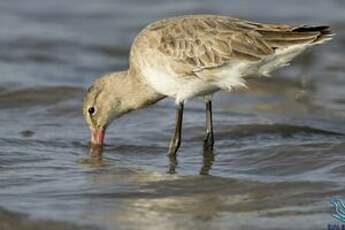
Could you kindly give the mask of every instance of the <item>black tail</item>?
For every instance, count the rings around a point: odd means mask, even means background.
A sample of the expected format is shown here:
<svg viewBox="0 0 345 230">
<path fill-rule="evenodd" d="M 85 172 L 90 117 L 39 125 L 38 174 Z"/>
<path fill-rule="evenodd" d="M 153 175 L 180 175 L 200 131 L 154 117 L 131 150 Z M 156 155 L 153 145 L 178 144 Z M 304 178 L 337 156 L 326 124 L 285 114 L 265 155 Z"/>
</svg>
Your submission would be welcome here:
<svg viewBox="0 0 345 230">
<path fill-rule="evenodd" d="M 314 39 L 313 43 L 321 43 L 328 40 L 332 39 L 332 38 L 334 35 L 329 26 L 302 26 L 294 29 L 293 32 L 319 32 L 319 34 L 315 40 Z"/>
</svg>

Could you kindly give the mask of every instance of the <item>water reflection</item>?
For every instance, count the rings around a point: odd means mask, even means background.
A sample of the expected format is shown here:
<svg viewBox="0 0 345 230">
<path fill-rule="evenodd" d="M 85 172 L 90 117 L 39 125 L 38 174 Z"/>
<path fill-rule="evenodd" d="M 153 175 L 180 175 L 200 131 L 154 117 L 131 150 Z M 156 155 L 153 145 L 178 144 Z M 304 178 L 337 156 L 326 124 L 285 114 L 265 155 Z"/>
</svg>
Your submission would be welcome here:
<svg viewBox="0 0 345 230">
<path fill-rule="evenodd" d="M 209 175 L 209 172 L 212 168 L 213 162 L 215 161 L 215 157 L 213 149 L 207 148 L 203 148 L 203 160 L 202 165 L 199 172 L 200 175 Z M 171 174 L 176 174 L 176 168 L 178 164 L 177 155 L 175 154 L 170 154 L 168 155 L 169 159 L 169 168 L 168 173 Z"/>
<path fill-rule="evenodd" d="M 98 166 L 103 165 L 103 146 L 101 145 L 97 145 L 90 143 L 89 143 L 87 155 L 87 157 L 79 160 L 79 163 L 84 164 L 89 164 L 96 165 Z"/>
<path fill-rule="evenodd" d="M 178 164 L 177 158 L 177 154 L 168 154 L 169 160 L 169 168 L 168 173 L 171 174 L 176 174 L 176 168 Z"/>
<path fill-rule="evenodd" d="M 201 175 L 209 175 L 209 171 L 210 171 L 213 165 L 213 163 L 215 160 L 215 158 L 214 151 L 210 149 L 206 148 L 204 148 L 203 153 L 203 163 L 199 173 Z"/>
<path fill-rule="evenodd" d="M 89 150 L 88 155 L 90 159 L 97 160 L 102 160 L 103 149 L 103 145 L 97 145 L 90 143 L 89 144 Z"/>
<path fill-rule="evenodd" d="M 95 165 L 103 165 L 104 163 L 103 156 L 103 152 L 104 148 L 100 145 L 96 145 L 89 143 L 87 154 L 87 157 L 80 160 L 79 163 L 90 164 Z M 215 160 L 215 155 L 213 149 L 204 146 L 202 153 L 203 158 L 202 163 L 202 164 L 199 171 L 199 175 L 209 175 L 209 173 L 212 168 L 213 164 Z M 168 154 L 168 159 L 164 158 L 169 161 L 167 162 L 169 163 L 167 173 L 172 175 L 177 173 L 178 161 L 178 156 L 175 154 Z M 110 151 L 115 152 L 119 149 L 115 149 Z M 150 154 L 146 156 L 150 159 Z M 144 146 L 141 147 L 144 148 Z M 146 158 L 145 156 L 143 157 Z"/>
<path fill-rule="evenodd" d="M 83 195 L 88 201 L 83 214 L 96 223 L 105 223 L 112 229 L 120 229 L 124 226 L 129 229 L 138 229 L 138 226 L 144 226 L 148 229 L 228 229 L 265 229 L 273 229 L 284 221 L 291 221 L 291 216 L 300 217 L 297 221 L 293 222 L 294 226 L 289 229 L 298 229 L 312 213 L 313 221 L 319 221 L 316 225 L 320 226 L 321 222 L 326 220 L 329 214 L 328 209 L 318 203 L 330 196 L 344 193 L 342 189 L 336 188 L 331 192 L 326 192 L 330 186 L 335 184 L 303 181 L 299 182 L 292 182 L 266 183 L 248 180 L 242 180 L 218 177 L 190 176 L 174 176 L 141 170 L 129 172 L 125 169 L 113 168 L 105 173 L 89 174 L 89 188 L 100 188 L 102 192 L 94 192 Z M 268 221 L 273 227 L 267 228 L 256 225 L 260 218 L 276 217 Z M 310 190 L 314 191 L 312 196 L 304 196 Z M 125 178 L 119 174 L 119 170 L 125 170 L 121 172 L 126 174 Z M 244 223 L 248 224 L 248 228 L 241 228 Z M 322 221 L 318 220 L 322 216 Z M 313 227 L 309 229 L 318 229 Z"/>
</svg>

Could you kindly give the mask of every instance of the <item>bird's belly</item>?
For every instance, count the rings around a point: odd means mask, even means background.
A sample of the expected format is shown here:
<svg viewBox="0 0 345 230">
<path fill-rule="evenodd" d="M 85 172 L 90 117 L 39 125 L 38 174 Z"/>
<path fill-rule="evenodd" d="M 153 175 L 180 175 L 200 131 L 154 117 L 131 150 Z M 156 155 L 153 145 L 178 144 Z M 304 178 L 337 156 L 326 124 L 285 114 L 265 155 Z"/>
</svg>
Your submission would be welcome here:
<svg viewBox="0 0 345 230">
<path fill-rule="evenodd" d="M 161 70 L 152 68 L 147 68 L 143 70 L 143 76 L 145 80 L 153 89 L 161 94 L 171 97 L 175 98 L 177 104 L 178 103 L 197 96 L 207 95 L 215 92 L 220 88 L 194 76 L 179 76 L 172 73 L 165 72 Z"/>
</svg>

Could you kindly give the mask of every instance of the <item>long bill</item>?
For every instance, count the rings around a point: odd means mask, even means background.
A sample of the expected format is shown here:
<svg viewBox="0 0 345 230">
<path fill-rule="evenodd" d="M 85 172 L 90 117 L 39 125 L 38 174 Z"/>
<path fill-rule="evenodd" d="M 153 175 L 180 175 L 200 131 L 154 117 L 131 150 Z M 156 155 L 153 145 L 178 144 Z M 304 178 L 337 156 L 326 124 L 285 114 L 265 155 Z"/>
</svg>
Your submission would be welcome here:
<svg viewBox="0 0 345 230">
<path fill-rule="evenodd" d="M 92 145 L 96 145 L 103 146 L 105 133 L 105 129 L 95 129 L 91 130 L 91 143 Z"/>
</svg>

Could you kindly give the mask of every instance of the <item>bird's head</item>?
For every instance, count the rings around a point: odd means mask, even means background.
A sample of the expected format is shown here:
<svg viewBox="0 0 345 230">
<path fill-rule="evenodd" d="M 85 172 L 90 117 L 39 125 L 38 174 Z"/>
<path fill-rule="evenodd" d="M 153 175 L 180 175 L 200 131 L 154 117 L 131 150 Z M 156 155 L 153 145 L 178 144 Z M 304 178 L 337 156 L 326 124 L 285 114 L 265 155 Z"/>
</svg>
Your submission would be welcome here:
<svg viewBox="0 0 345 230">
<path fill-rule="evenodd" d="M 124 113 L 122 106 L 121 107 L 122 98 L 121 94 L 117 90 L 119 82 L 117 82 L 120 78 L 121 73 L 116 73 L 112 74 L 108 74 L 101 78 L 96 80 L 93 85 L 89 87 L 84 97 L 83 104 L 83 112 L 84 118 L 91 132 L 91 144 L 98 145 L 103 145 L 105 133 L 106 129 L 114 119 L 120 116 Z"/>
<path fill-rule="evenodd" d="M 83 102 L 83 112 L 85 120 L 89 127 L 91 132 L 91 144 L 96 145 L 103 145 L 105 132 L 106 129 L 113 120 L 129 112 L 152 104 L 164 98 L 164 96 L 158 93 L 148 86 L 134 74 L 127 71 L 122 71 L 108 74 L 96 80 L 92 86 L 88 89 Z"/>
</svg>

